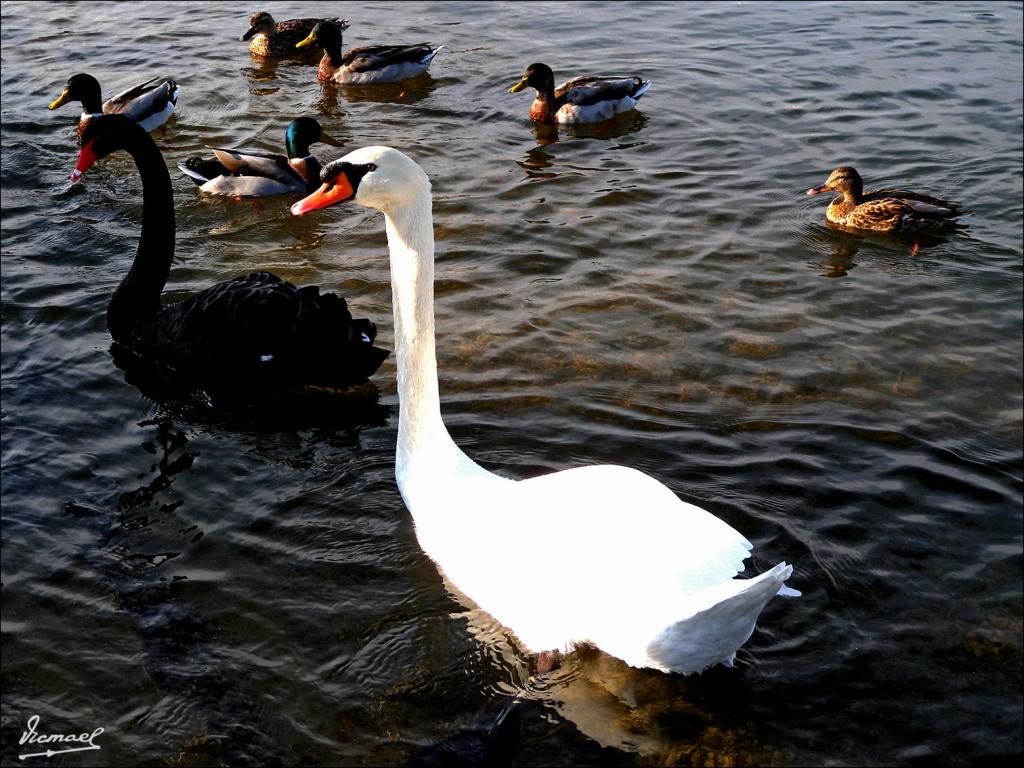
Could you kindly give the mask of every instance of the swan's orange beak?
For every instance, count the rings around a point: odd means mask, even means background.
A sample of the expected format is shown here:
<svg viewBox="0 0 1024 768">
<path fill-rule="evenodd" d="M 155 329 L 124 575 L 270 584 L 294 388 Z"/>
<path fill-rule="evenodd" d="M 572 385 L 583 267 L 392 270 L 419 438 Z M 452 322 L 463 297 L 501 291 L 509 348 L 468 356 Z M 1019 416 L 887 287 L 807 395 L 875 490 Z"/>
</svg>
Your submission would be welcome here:
<svg viewBox="0 0 1024 768">
<path fill-rule="evenodd" d="M 94 141 L 92 141 L 81 148 L 77 165 L 71 174 L 71 179 L 72 183 L 77 182 L 82 176 L 98 159 L 93 149 Z"/>
<path fill-rule="evenodd" d="M 337 176 L 333 184 L 323 184 L 320 188 L 301 200 L 293 204 L 290 209 L 292 215 L 300 216 L 311 211 L 316 210 L 351 199 L 355 193 L 346 175 L 342 173 Z"/>
</svg>

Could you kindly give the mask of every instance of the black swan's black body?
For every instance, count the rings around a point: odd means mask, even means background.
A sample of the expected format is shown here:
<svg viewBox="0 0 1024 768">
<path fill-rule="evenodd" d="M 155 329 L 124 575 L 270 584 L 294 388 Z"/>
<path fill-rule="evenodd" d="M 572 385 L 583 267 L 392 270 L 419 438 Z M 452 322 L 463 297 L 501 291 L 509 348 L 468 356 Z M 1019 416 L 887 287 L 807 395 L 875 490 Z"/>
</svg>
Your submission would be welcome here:
<svg viewBox="0 0 1024 768">
<path fill-rule="evenodd" d="M 108 326 L 115 343 L 136 363 L 151 369 L 161 379 L 185 387 L 236 398 L 259 397 L 290 387 L 314 386 L 341 390 L 365 382 L 389 354 L 373 345 L 377 327 L 367 319 L 353 319 L 343 298 L 313 286 L 300 288 L 268 272 L 257 272 L 218 284 L 176 304 L 161 305 L 160 298 L 173 259 L 175 224 L 170 178 L 158 148 L 146 132 L 122 116 L 111 115 L 92 120 L 83 136 L 80 172 L 95 160 L 121 148 L 134 157 L 142 178 L 144 199 L 142 233 L 134 263 L 115 293 L 107 312 Z"/>
</svg>

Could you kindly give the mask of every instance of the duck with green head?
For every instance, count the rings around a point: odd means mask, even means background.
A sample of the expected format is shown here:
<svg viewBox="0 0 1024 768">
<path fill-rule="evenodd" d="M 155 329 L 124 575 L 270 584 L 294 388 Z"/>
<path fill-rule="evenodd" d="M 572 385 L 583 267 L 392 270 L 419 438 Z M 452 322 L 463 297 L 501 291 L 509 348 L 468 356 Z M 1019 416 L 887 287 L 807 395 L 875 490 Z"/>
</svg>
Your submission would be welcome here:
<svg viewBox="0 0 1024 768">
<path fill-rule="evenodd" d="M 530 116 L 534 121 L 565 124 L 602 122 L 620 113 L 634 109 L 639 99 L 652 85 L 651 81 L 636 77 L 615 77 L 583 76 L 570 80 L 555 88 L 552 69 L 544 63 L 534 63 L 527 68 L 520 81 L 510 88 L 509 92 L 516 93 L 530 86 L 536 90 L 536 97 L 531 106 Z"/>
<path fill-rule="evenodd" d="M 194 156 L 179 164 L 179 169 L 195 182 L 204 193 L 237 197 L 260 197 L 284 194 L 305 194 L 318 186 L 321 164 L 309 149 L 312 143 L 320 142 L 334 146 L 342 146 L 341 142 L 327 134 L 315 118 L 301 117 L 292 121 L 286 129 L 285 140 L 287 156 L 254 150 L 211 148 L 214 157 Z"/>
<path fill-rule="evenodd" d="M 80 138 L 88 122 L 99 114 L 122 114 L 137 123 L 149 133 L 163 124 L 174 111 L 178 98 L 178 85 L 173 79 L 157 77 L 132 87 L 103 102 L 100 85 L 96 78 L 86 73 L 78 73 L 70 78 L 59 96 L 49 106 L 49 110 L 54 110 L 71 101 L 82 102 L 83 110 L 76 132 Z"/>
<path fill-rule="evenodd" d="M 428 43 L 408 45 L 378 45 L 355 48 L 342 55 L 342 27 L 332 23 L 319 23 L 296 47 L 301 48 L 315 44 L 325 52 L 317 69 L 320 81 L 350 84 L 368 84 L 397 82 L 417 76 L 426 72 L 433 58 L 443 46 L 433 47 Z"/>
</svg>

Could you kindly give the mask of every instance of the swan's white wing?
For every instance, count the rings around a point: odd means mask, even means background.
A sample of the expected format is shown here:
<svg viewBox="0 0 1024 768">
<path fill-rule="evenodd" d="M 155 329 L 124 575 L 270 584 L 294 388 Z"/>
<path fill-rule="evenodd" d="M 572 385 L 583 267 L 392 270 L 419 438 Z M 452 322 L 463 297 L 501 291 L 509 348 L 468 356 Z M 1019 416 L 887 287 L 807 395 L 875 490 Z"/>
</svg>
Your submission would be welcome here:
<svg viewBox="0 0 1024 768">
<path fill-rule="evenodd" d="M 491 477 L 467 478 L 438 489 L 433 502 L 425 504 L 428 494 L 414 491 L 410 498 L 421 547 L 440 565 L 451 582 L 470 599 L 511 629 L 534 651 L 565 646 L 567 642 L 593 640 L 623 659 L 627 651 L 607 646 L 626 624 L 625 643 L 651 638 L 668 625 L 706 606 L 696 598 L 702 591 L 735 577 L 751 544 L 735 530 L 706 511 L 680 500 L 670 489 L 639 471 L 616 466 L 603 465 L 573 469 L 518 482 Z"/>
</svg>

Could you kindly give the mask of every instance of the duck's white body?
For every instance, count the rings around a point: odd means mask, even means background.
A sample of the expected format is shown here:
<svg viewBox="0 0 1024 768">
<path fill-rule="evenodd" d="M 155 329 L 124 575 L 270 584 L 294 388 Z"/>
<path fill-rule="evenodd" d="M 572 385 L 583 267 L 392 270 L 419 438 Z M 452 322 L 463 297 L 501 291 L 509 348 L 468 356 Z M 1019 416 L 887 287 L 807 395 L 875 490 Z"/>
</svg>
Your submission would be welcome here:
<svg viewBox="0 0 1024 768">
<path fill-rule="evenodd" d="M 441 419 L 435 352 L 433 305 L 434 250 L 429 181 L 421 169 L 404 155 L 390 148 L 368 147 L 349 154 L 344 161 L 372 168 L 358 184 L 355 201 L 384 211 L 390 252 L 400 410 L 395 479 L 414 520 L 419 543 L 448 579 L 466 597 L 511 630 L 532 652 L 570 648 L 577 643 L 591 643 L 634 666 L 689 673 L 719 662 L 731 664 L 737 649 L 750 636 L 760 611 L 776 593 L 798 594 L 782 585 L 793 569 L 784 563 L 752 580 L 734 579 L 752 546 L 743 536 L 706 511 L 680 500 L 670 489 L 640 471 L 612 465 L 588 466 L 517 481 L 484 470 L 454 444 Z M 302 213 L 303 201 L 292 208 Z"/>
<path fill-rule="evenodd" d="M 566 94 L 566 102 L 555 112 L 554 119 L 556 123 L 567 124 L 602 122 L 620 114 L 636 108 L 638 102 L 651 86 L 650 80 L 637 83 L 638 78 L 609 78 L 581 77 L 563 83 L 556 88 L 555 94 Z M 540 106 L 536 102 L 531 109 L 531 113 L 537 111 Z"/>
<path fill-rule="evenodd" d="M 148 132 L 153 131 L 164 123 L 175 110 L 179 92 L 176 82 L 169 79 L 155 78 L 128 89 L 108 99 L 103 105 L 103 114 L 121 113 L 137 122 Z"/>
<path fill-rule="evenodd" d="M 416 46 L 370 46 L 350 51 L 344 56 L 344 63 L 336 68 L 331 64 L 329 56 L 324 56 L 318 68 L 319 80 L 343 84 L 362 85 L 371 84 L 394 83 L 419 76 L 426 72 L 434 57 L 444 46 L 431 49 L 425 45 Z"/>
</svg>

